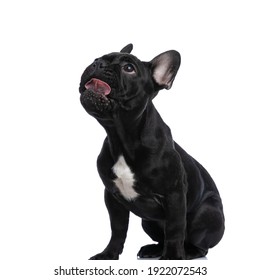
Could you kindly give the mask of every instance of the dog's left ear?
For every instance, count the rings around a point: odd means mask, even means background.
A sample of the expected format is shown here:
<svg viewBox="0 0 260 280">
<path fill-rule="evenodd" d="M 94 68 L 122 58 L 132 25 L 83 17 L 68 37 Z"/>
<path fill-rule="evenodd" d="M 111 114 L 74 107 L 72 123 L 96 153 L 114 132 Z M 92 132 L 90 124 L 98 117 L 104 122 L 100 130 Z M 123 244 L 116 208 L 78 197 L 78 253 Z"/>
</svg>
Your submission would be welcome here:
<svg viewBox="0 0 260 280">
<path fill-rule="evenodd" d="M 120 52 L 122 53 L 126 53 L 130 54 L 133 48 L 133 44 L 129 44 L 123 48 Z"/>
<path fill-rule="evenodd" d="M 157 56 L 150 62 L 152 71 L 153 77 L 155 81 L 161 88 L 170 89 L 174 80 L 180 65 L 181 61 L 181 57 L 179 53 L 176 51 L 172 50 L 163 53 Z"/>
</svg>

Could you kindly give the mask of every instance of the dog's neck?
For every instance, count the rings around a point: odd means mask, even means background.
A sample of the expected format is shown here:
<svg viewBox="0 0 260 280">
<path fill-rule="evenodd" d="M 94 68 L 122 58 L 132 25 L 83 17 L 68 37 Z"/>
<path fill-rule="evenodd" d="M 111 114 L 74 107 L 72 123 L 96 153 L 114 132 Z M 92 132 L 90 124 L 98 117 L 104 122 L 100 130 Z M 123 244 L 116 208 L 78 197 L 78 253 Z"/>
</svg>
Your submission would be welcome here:
<svg viewBox="0 0 260 280">
<path fill-rule="evenodd" d="M 115 161 L 121 153 L 130 160 L 135 160 L 138 153 L 138 149 L 142 146 L 142 152 L 144 147 L 147 153 L 148 154 L 156 154 L 156 151 L 160 149 L 165 142 L 170 142 L 173 140 L 161 137 L 159 142 L 158 139 L 159 134 L 162 135 L 166 125 L 161 118 L 159 114 L 154 106 L 152 102 L 149 102 L 145 110 L 139 118 L 133 120 L 132 116 L 130 118 L 119 116 L 116 114 L 114 115 L 112 120 L 106 121 L 99 121 L 106 131 L 110 148 L 111 153 Z"/>
</svg>

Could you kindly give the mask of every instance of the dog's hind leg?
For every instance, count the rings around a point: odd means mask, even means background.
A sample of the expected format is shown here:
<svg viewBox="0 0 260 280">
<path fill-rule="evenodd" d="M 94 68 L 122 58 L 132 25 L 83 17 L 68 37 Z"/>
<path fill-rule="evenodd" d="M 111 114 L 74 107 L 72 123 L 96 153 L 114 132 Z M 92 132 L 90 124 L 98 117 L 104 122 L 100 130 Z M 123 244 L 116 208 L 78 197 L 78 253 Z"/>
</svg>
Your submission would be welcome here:
<svg viewBox="0 0 260 280">
<path fill-rule="evenodd" d="M 224 217 L 221 204 L 218 197 L 214 196 L 208 198 L 194 214 L 189 216 L 188 219 L 187 237 L 185 241 L 186 258 L 191 259 L 205 256 L 207 253 L 209 248 L 213 247 L 219 242 L 223 235 L 225 226 L 224 225 Z"/>
<path fill-rule="evenodd" d="M 164 242 L 164 233 L 163 228 L 160 224 L 159 222 L 153 221 L 148 221 L 143 219 L 142 222 L 142 226 L 144 230 L 154 241 L 158 242 L 158 244 L 151 244 L 143 246 L 139 251 L 137 255 L 140 258 L 157 258 L 161 256 L 162 254 Z"/>
</svg>

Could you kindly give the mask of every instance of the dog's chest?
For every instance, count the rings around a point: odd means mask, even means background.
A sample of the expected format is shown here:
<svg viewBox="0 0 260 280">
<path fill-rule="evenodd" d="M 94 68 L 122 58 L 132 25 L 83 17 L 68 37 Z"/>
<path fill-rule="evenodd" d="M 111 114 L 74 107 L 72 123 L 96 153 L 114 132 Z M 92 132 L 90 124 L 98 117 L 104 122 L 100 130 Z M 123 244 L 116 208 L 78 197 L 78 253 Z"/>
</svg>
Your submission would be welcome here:
<svg viewBox="0 0 260 280">
<path fill-rule="evenodd" d="M 123 155 L 120 155 L 117 161 L 113 167 L 112 168 L 113 171 L 117 178 L 113 180 L 116 186 L 119 190 L 123 197 L 127 200 L 133 200 L 137 198 L 138 194 L 135 190 L 134 188 L 135 180 L 134 175 L 130 168 L 127 164 Z"/>
</svg>

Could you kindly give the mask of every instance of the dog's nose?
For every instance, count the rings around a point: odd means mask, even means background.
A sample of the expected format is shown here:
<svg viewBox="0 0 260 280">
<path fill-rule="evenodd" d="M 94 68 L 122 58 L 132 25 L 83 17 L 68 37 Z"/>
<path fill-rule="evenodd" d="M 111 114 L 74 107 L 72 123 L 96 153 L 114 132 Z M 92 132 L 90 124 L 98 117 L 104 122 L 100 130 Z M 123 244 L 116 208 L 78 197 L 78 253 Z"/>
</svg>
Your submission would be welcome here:
<svg viewBox="0 0 260 280">
<path fill-rule="evenodd" d="M 96 69 L 100 69 L 104 68 L 107 64 L 104 60 L 100 59 L 96 59 L 93 64 L 93 65 Z"/>
</svg>

